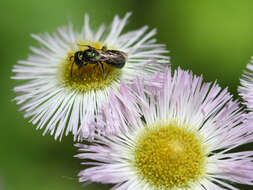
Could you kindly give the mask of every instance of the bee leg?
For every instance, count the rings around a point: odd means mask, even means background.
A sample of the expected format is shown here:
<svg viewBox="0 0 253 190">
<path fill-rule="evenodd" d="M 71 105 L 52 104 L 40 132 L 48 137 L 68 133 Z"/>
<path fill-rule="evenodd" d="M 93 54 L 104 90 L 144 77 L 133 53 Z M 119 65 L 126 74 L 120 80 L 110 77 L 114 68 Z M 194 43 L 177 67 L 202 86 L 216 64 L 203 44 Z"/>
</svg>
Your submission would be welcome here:
<svg viewBox="0 0 253 190">
<path fill-rule="evenodd" d="M 72 62 L 70 75 L 72 78 L 72 71 L 74 63 L 75 62 Z"/>
<path fill-rule="evenodd" d="M 81 69 L 83 65 L 81 64 L 79 65 L 78 66 L 79 71 Z"/>
<path fill-rule="evenodd" d="M 90 64 L 95 64 L 92 70 L 92 72 L 93 74 L 98 66 L 98 62 L 93 62 Z"/>
<path fill-rule="evenodd" d="M 85 62 L 86 63 L 78 65 L 78 68 L 79 70 L 83 67 L 87 66 L 89 64 Z"/>
<path fill-rule="evenodd" d="M 99 62 L 102 69 L 103 77 L 104 80 L 106 75 L 104 66 L 102 62 Z"/>
<path fill-rule="evenodd" d="M 85 62 L 82 66 L 88 66 L 86 65 L 90 64 Z"/>
<path fill-rule="evenodd" d="M 74 59 L 74 56 L 70 56 L 69 59 L 70 61 L 73 57 Z"/>
</svg>

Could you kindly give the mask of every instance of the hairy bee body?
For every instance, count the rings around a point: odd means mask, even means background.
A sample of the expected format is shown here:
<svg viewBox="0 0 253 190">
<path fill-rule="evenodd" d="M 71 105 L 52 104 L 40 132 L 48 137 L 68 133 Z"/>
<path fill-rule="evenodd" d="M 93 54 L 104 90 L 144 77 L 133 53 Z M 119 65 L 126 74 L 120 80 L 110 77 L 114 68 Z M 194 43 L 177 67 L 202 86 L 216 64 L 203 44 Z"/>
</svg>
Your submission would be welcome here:
<svg viewBox="0 0 253 190">
<path fill-rule="evenodd" d="M 104 75 L 105 73 L 105 71 L 103 63 L 105 63 L 112 67 L 119 69 L 123 68 L 126 62 L 127 58 L 127 54 L 124 52 L 116 50 L 107 50 L 105 46 L 102 47 L 102 49 L 96 49 L 93 47 L 88 45 L 84 45 L 88 47 L 88 49 L 83 51 L 79 51 L 75 52 L 74 56 L 70 57 L 75 59 L 71 66 L 71 77 L 72 75 L 72 69 L 74 64 L 76 64 L 78 66 L 79 70 L 80 68 L 89 64 L 94 64 L 96 68 L 99 64 L 101 67 Z"/>
</svg>

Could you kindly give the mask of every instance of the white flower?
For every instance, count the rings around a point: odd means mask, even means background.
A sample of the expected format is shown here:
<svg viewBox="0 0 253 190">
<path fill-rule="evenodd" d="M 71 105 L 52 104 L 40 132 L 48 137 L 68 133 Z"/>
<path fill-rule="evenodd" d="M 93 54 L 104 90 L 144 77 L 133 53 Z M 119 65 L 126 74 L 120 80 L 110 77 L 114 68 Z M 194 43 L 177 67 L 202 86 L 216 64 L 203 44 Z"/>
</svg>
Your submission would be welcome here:
<svg viewBox="0 0 253 190">
<path fill-rule="evenodd" d="M 44 135 L 48 132 L 55 135 L 55 139 L 62 138 L 63 134 L 68 135 L 70 131 L 76 137 L 78 133 L 82 133 L 82 138 L 93 138 L 94 134 L 101 133 L 95 128 L 89 127 L 88 122 L 95 121 L 95 117 L 100 108 L 101 103 L 107 100 L 109 91 L 117 91 L 120 82 L 130 83 L 138 76 L 150 75 L 156 71 L 161 71 L 169 61 L 168 57 L 161 54 L 167 53 L 163 44 L 156 44 L 156 40 L 152 37 L 156 34 L 156 29 L 147 32 L 148 27 L 145 26 L 140 29 L 121 34 L 124 27 L 130 15 L 128 12 L 122 20 L 116 15 L 111 25 L 109 33 L 105 32 L 106 27 L 102 24 L 96 32 L 90 28 L 88 15 L 85 15 L 85 20 L 83 30 L 79 32 L 74 31 L 72 24 L 58 29 L 58 32 L 51 34 L 31 35 L 41 44 L 40 48 L 31 47 L 33 54 L 29 56 L 27 60 L 18 62 L 12 70 L 17 74 L 12 78 L 23 81 L 23 85 L 18 85 L 14 89 L 18 95 L 15 99 L 18 104 L 22 104 L 20 110 L 25 110 L 25 117 L 31 117 L 30 122 L 37 125 L 38 130 L 44 128 Z M 103 62 L 105 68 L 105 72 L 102 71 L 102 67 L 91 64 L 78 68 L 78 65 L 74 57 L 77 51 L 86 51 L 88 45 L 96 49 L 100 53 L 103 46 L 108 50 L 115 50 L 123 52 L 127 54 L 125 65 L 122 69 L 118 69 Z M 79 62 L 84 65 L 86 62 Z M 83 59 L 79 55 L 78 59 Z M 71 69 L 73 64 L 73 72 Z"/>
<path fill-rule="evenodd" d="M 107 127 L 120 127 L 118 134 L 109 137 L 103 136 L 98 137 L 91 145 L 78 144 L 80 152 L 76 157 L 90 161 L 82 163 L 90 166 L 79 173 L 80 182 L 95 182 L 116 184 L 112 189 L 117 190 L 216 190 L 227 189 L 236 190 L 235 183 L 253 185 L 253 151 L 237 151 L 236 147 L 252 142 L 253 138 L 251 123 L 245 122 L 245 114 L 239 107 L 238 103 L 233 101 L 231 96 L 226 89 L 222 90 L 216 83 L 203 83 L 202 77 L 197 77 L 186 71 L 179 69 L 174 72 L 174 77 L 169 71 L 159 77 L 163 87 L 159 88 L 145 86 L 143 80 L 136 80 L 131 89 L 122 84 L 120 95 L 111 94 L 109 103 L 106 103 L 96 124 Z M 122 112 L 116 112 L 119 108 Z"/>
</svg>

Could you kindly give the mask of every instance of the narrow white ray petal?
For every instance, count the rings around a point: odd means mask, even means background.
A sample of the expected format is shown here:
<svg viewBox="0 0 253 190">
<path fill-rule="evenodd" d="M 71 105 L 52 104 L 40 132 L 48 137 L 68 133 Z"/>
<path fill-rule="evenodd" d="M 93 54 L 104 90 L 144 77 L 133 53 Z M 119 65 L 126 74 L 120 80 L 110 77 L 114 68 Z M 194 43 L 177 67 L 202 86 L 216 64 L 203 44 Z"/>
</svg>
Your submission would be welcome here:
<svg viewBox="0 0 253 190">
<path fill-rule="evenodd" d="M 106 44 L 110 43 L 113 38 L 114 35 L 117 30 L 117 28 L 120 22 L 120 20 L 117 14 L 114 18 L 114 19 L 111 25 L 111 29 L 110 32 L 106 38 L 105 41 Z"/>
<path fill-rule="evenodd" d="M 84 21 L 84 29 L 83 27 L 84 34 L 84 39 L 87 40 L 93 40 L 93 32 L 91 30 L 89 22 L 89 18 L 88 14 L 85 14 Z"/>
<path fill-rule="evenodd" d="M 134 53 L 137 49 L 138 51 L 138 49 L 140 46 L 141 45 L 147 40 L 156 34 L 156 29 L 151 30 L 148 34 L 147 34 L 139 41 L 131 48 L 132 49 L 128 51 L 129 54 Z"/>
<path fill-rule="evenodd" d="M 114 44 L 115 42 L 118 38 L 123 28 L 126 24 L 126 22 L 131 15 L 131 13 L 127 13 L 123 19 L 121 20 L 120 21 L 117 27 L 116 28 L 116 29 L 113 36 L 112 36 L 110 40 L 110 44 Z"/>
<path fill-rule="evenodd" d="M 103 23 L 99 28 L 96 34 L 95 33 L 94 41 L 100 41 L 102 36 L 104 32 L 106 27 L 105 26 Z"/>
<path fill-rule="evenodd" d="M 148 27 L 149 26 L 145 26 L 140 29 L 136 31 L 126 33 L 126 34 L 121 36 L 121 38 L 124 38 L 122 39 L 119 39 L 119 41 L 123 41 L 123 39 L 126 39 L 124 40 L 127 43 L 123 45 L 122 48 L 123 49 L 125 49 L 132 45 L 134 43 L 147 31 Z M 129 36 L 130 34 L 130 38 Z"/>
</svg>

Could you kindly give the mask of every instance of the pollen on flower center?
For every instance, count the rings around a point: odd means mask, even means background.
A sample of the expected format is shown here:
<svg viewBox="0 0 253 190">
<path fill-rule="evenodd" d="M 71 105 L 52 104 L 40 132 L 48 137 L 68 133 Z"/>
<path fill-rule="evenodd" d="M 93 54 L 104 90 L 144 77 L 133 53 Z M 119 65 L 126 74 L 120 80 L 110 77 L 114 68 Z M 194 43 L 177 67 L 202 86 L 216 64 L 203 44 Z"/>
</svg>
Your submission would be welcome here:
<svg viewBox="0 0 253 190">
<path fill-rule="evenodd" d="M 138 138 L 136 148 L 134 153 L 135 157 L 134 164 L 138 172 L 143 179 L 156 187 L 168 189 L 176 187 L 186 188 L 191 186 L 191 183 L 199 179 L 205 172 L 205 157 L 203 147 L 199 138 L 197 137 L 195 132 L 189 131 L 184 127 L 178 127 L 176 123 L 172 123 L 167 126 L 157 126 L 146 129 Z"/>
<path fill-rule="evenodd" d="M 109 86 L 115 81 L 119 80 L 120 74 L 121 74 L 121 70 L 110 66 L 103 62 L 105 72 L 103 74 L 103 71 L 100 65 L 91 64 L 87 64 L 87 65 L 80 68 L 78 68 L 78 66 L 74 63 L 73 65 L 74 59 L 73 57 L 76 51 L 83 51 L 87 49 L 87 46 L 83 46 L 85 45 L 89 45 L 99 50 L 103 47 L 100 43 L 86 42 L 88 43 L 80 42 L 79 45 L 79 49 L 74 51 L 69 52 L 65 60 L 60 64 L 59 69 L 59 77 L 60 81 L 64 83 L 68 88 L 72 90 L 76 90 L 80 92 L 87 92 L 93 90 L 102 90 L 108 86 Z M 71 76 L 71 67 L 73 63 L 72 74 Z M 82 63 L 85 64 L 85 62 Z"/>
</svg>

